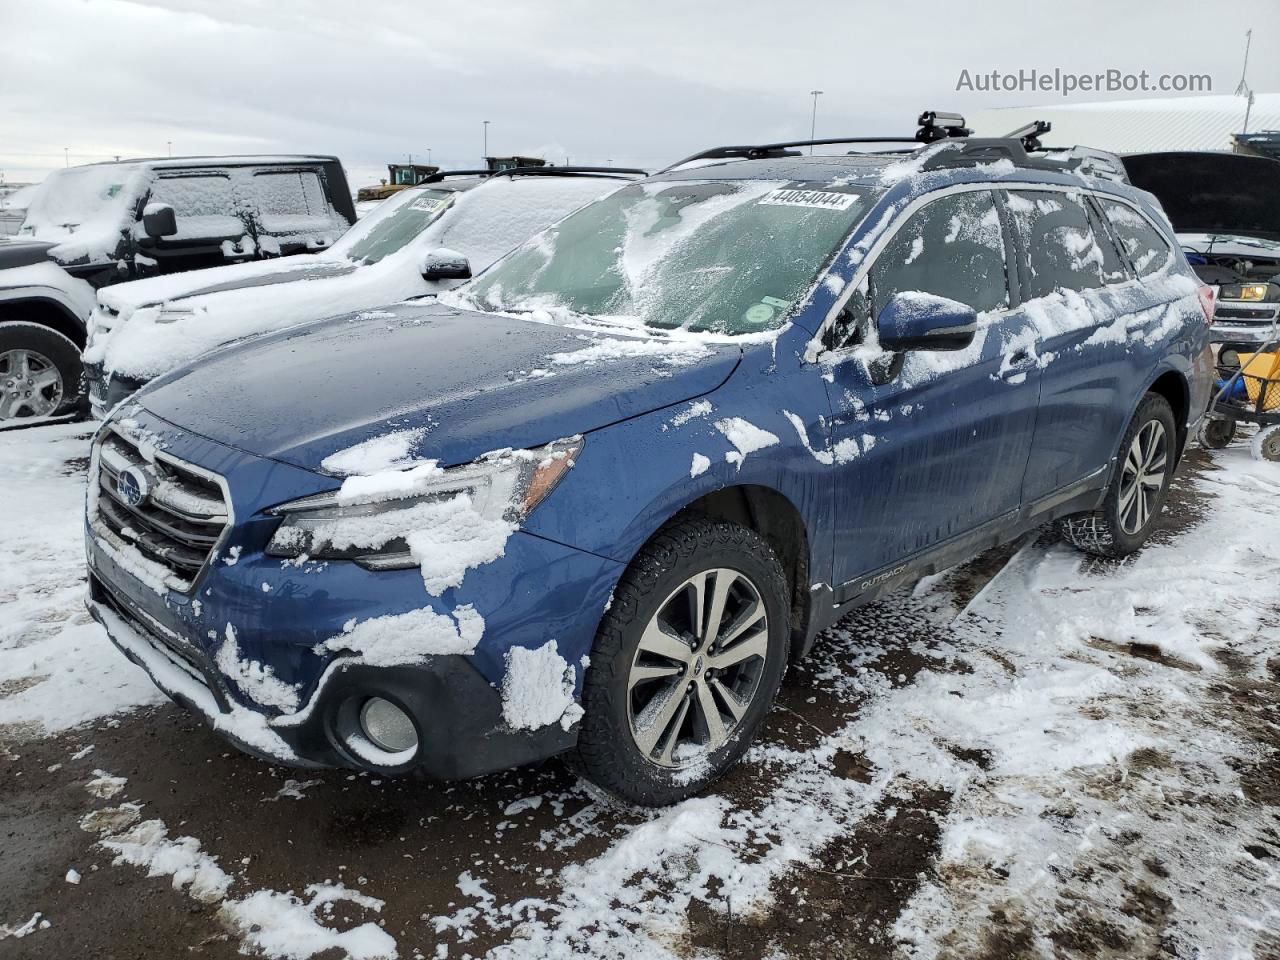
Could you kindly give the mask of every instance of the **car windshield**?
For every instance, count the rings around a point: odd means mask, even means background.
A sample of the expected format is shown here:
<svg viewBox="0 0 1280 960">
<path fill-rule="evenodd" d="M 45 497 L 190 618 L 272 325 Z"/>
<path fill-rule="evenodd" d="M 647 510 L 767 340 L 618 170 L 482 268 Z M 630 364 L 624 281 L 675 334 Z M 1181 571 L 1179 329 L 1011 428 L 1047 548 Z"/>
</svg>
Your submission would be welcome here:
<svg viewBox="0 0 1280 960">
<path fill-rule="evenodd" d="M 878 192 L 868 186 L 762 180 L 715 181 L 690 180 L 636 183 L 582 209 L 522 245 L 472 285 L 468 295 L 484 309 L 516 312 L 560 308 L 576 314 L 667 329 L 742 334 L 774 329 L 808 290 L 835 250 L 870 207 Z"/>
<path fill-rule="evenodd" d="M 422 188 L 404 191 L 405 196 L 391 198 L 358 224 L 332 248 L 331 254 L 364 263 L 375 263 L 406 246 L 450 207 L 457 196 L 457 191 Z"/>
<path fill-rule="evenodd" d="M 142 180 L 139 166 L 135 164 L 97 164 L 54 171 L 34 192 L 27 210 L 22 233 L 38 236 L 51 235 L 55 238 L 104 223 L 116 231 L 133 216 L 132 204 L 136 201 Z"/>
</svg>

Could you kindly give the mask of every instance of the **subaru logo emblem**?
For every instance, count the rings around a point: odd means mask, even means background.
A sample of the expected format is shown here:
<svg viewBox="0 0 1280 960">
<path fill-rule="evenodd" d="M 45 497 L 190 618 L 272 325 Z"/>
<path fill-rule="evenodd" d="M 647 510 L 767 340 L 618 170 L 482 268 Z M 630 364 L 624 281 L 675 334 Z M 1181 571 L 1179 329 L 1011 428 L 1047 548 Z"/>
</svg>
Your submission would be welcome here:
<svg viewBox="0 0 1280 960">
<path fill-rule="evenodd" d="M 137 507 L 145 502 L 151 491 L 151 481 L 145 470 L 138 466 L 130 466 L 119 473 L 116 482 L 116 489 L 122 501 L 130 507 Z"/>
</svg>

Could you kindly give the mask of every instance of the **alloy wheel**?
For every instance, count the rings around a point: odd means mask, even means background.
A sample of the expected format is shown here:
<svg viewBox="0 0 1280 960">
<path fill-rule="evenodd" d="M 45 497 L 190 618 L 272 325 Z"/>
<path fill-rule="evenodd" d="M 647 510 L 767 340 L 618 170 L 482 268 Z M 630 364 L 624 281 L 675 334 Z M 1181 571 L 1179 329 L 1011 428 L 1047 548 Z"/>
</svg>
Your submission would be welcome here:
<svg viewBox="0 0 1280 960">
<path fill-rule="evenodd" d="M 666 598 L 644 629 L 627 678 L 629 725 L 636 746 L 648 760 L 662 767 L 683 769 L 702 761 L 728 742 L 758 693 L 769 647 L 768 619 L 761 593 L 747 577 L 736 570 L 717 568 L 694 574 Z"/>
<path fill-rule="evenodd" d="M 1165 477 L 1168 453 L 1167 433 L 1162 423 L 1157 420 L 1149 420 L 1138 432 L 1131 443 L 1123 464 L 1119 495 L 1118 511 L 1121 527 L 1126 534 L 1135 535 L 1146 526 L 1157 507 Z"/>
<path fill-rule="evenodd" d="M 64 390 L 63 379 L 55 364 L 47 357 L 39 352 L 23 349 L 13 349 L 0 354 L 0 420 L 43 417 L 52 414 L 62 402 Z"/>
</svg>

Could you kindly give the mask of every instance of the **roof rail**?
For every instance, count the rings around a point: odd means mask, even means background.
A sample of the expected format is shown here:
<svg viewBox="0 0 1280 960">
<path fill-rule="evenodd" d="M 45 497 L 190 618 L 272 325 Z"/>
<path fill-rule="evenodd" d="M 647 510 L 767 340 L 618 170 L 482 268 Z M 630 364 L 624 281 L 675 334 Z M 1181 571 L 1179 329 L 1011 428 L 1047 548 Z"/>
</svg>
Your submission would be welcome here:
<svg viewBox="0 0 1280 960">
<path fill-rule="evenodd" d="M 913 136 L 898 136 L 847 137 L 801 140 L 753 145 L 721 146 L 708 149 L 685 158 L 665 168 L 661 172 L 665 173 L 697 160 L 759 159 L 802 156 L 797 147 L 858 144 L 893 143 L 914 144 L 929 143 L 948 138 L 969 136 L 972 131 L 966 127 L 963 115 L 927 110 L 917 120 L 919 128 Z"/>
<path fill-rule="evenodd" d="M 649 175 L 647 171 L 637 168 L 605 166 L 548 166 L 520 167 L 492 172 L 494 177 L 511 175 L 530 176 L 609 176 L 638 175 L 645 178 Z"/>
<path fill-rule="evenodd" d="M 1058 147 L 1043 147 L 1039 138 L 1053 129 L 1050 121 L 1036 120 L 1007 134 L 1007 138 L 1019 140 L 1028 155 L 1028 165 L 1060 171 L 1064 170 L 1124 183 L 1130 182 L 1121 158 L 1112 153 L 1084 146 Z"/>
<path fill-rule="evenodd" d="M 464 177 L 491 178 L 513 176 L 594 176 L 599 177 L 648 176 L 648 172 L 637 168 L 578 166 L 548 166 L 538 167 L 516 167 L 503 170 L 471 169 L 440 171 L 423 179 L 418 185 L 436 183 L 450 177 Z"/>
</svg>

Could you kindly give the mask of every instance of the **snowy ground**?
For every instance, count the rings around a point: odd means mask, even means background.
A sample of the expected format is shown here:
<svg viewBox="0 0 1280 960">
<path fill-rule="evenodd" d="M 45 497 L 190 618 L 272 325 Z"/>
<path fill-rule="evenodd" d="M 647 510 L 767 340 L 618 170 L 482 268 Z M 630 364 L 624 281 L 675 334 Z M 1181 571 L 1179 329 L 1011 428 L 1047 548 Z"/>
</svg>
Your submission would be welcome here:
<svg viewBox="0 0 1280 960">
<path fill-rule="evenodd" d="M 272 768 L 238 754 L 156 693 L 82 613 L 80 516 L 87 428 L 63 425 L 0 434 L 0 733 L 0 956 L 530 957 L 1189 957 L 1276 959 L 1280 945 L 1280 468 L 1251 461 L 1240 447 L 1186 464 L 1159 541 L 1125 564 L 1089 561 L 1046 536 L 995 552 L 847 619 L 824 637 L 812 659 L 791 673 L 767 731 L 743 765 L 712 793 L 662 812 L 626 809 L 597 796 L 557 763 L 446 787 Z"/>
</svg>

